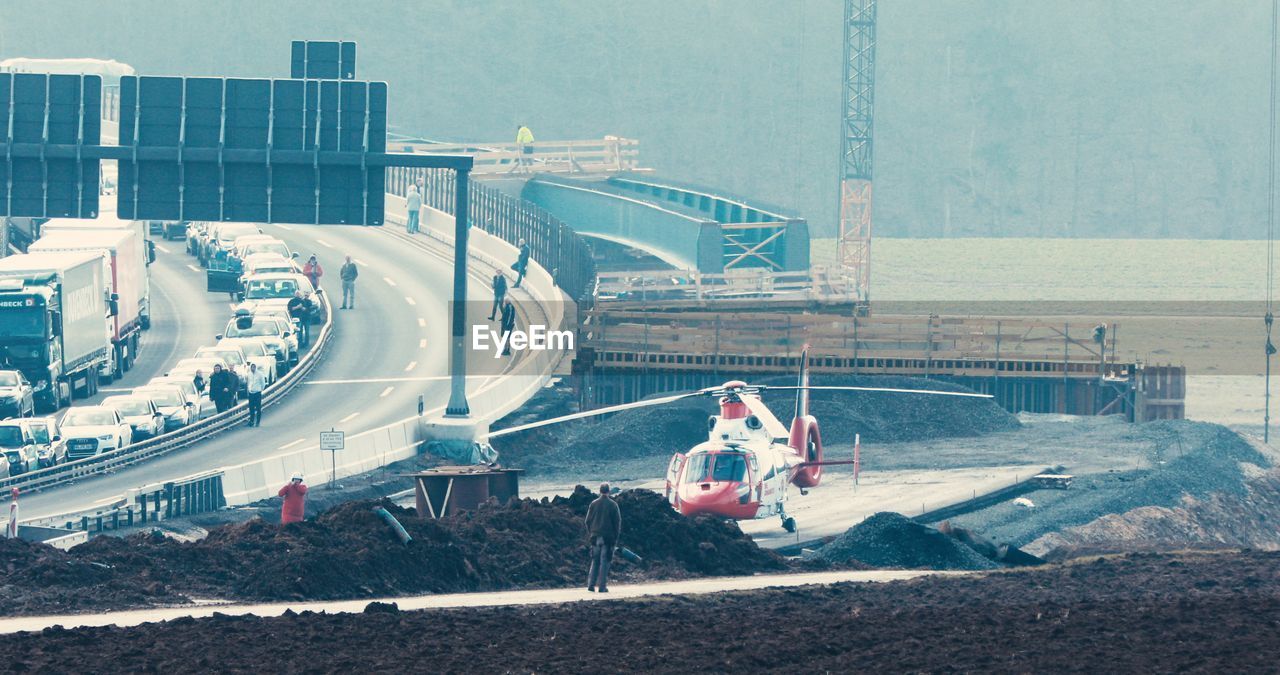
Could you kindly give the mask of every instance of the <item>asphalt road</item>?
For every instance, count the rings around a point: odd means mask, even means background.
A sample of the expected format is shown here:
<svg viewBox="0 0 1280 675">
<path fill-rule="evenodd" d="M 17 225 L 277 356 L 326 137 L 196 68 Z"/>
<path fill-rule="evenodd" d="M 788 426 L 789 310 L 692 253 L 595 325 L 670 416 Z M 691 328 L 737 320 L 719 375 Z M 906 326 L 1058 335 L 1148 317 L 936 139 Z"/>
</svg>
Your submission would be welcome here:
<svg viewBox="0 0 1280 675">
<path fill-rule="evenodd" d="M 428 409 L 443 405 L 448 399 L 448 301 L 452 286 L 451 261 L 422 250 L 392 228 L 267 225 L 263 229 L 285 241 L 304 257 L 317 254 L 326 272 L 320 286 L 335 293 L 335 305 L 340 304 L 338 270 L 345 255 L 351 255 L 360 267 L 355 310 L 335 310 L 334 337 L 322 361 L 310 374 L 307 383 L 264 412 L 261 427 L 235 429 L 176 452 L 112 473 L 22 497 L 22 518 L 38 518 L 108 504 L 128 489 L 297 449 L 332 427 L 353 434 L 414 415 L 421 394 Z M 166 244 L 153 270 L 153 327 L 136 368 L 112 388 L 141 383 L 199 347 L 210 343 L 230 315 L 227 295 L 205 293 L 203 272 L 177 242 Z M 471 277 L 469 299 L 482 302 L 488 299 L 489 289 Z"/>
</svg>

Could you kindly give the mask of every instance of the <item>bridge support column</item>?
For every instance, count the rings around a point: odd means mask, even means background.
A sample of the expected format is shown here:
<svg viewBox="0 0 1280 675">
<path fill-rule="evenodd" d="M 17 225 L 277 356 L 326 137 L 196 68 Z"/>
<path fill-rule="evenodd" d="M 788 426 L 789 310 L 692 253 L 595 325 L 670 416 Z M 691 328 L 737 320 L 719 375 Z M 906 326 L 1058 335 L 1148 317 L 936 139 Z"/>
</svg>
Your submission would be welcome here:
<svg viewBox="0 0 1280 675">
<path fill-rule="evenodd" d="M 455 207 L 455 249 L 451 330 L 450 372 L 451 376 L 451 391 L 445 414 L 446 417 L 469 417 L 470 411 L 466 396 L 466 357 L 465 344 L 467 317 L 467 276 L 469 220 L 468 187 L 470 170 L 456 170 Z"/>
</svg>

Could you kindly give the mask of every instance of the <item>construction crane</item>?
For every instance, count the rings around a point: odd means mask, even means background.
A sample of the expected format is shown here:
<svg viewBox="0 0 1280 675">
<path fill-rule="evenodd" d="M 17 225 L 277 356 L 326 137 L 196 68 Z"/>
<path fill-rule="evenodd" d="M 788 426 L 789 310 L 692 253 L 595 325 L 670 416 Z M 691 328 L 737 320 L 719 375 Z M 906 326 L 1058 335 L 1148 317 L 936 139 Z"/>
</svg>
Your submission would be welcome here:
<svg viewBox="0 0 1280 675">
<path fill-rule="evenodd" d="M 870 261 L 872 225 L 873 123 L 877 0 L 846 0 L 844 31 L 843 112 L 841 154 L 840 219 L 838 257 L 842 273 L 855 283 L 859 302 L 869 301 Z"/>
</svg>

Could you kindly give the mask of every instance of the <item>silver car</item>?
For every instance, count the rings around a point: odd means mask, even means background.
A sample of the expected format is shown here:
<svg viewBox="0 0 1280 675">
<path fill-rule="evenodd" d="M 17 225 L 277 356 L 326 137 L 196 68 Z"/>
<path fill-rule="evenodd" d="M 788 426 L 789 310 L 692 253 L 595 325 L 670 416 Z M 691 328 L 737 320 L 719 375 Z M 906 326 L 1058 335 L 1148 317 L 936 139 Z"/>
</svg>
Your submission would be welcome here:
<svg viewBox="0 0 1280 675">
<path fill-rule="evenodd" d="M 173 385 L 149 385 L 133 389 L 133 395 L 149 398 L 155 406 L 164 417 L 163 428 L 165 432 L 184 427 L 196 420 L 198 413 L 193 402 L 188 399 L 181 388 Z"/>
<path fill-rule="evenodd" d="M 157 436 L 164 432 L 165 424 L 164 416 L 149 397 L 138 395 L 121 395 L 107 397 L 101 402 L 102 406 L 116 410 L 132 430 L 132 438 L 136 439 L 149 438 Z"/>
</svg>

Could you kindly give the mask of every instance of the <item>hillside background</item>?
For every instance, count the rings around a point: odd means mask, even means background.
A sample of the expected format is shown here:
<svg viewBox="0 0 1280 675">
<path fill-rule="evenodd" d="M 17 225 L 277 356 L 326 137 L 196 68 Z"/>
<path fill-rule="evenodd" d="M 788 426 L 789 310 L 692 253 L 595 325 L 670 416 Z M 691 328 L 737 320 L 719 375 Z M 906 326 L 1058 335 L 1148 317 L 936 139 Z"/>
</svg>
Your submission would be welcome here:
<svg viewBox="0 0 1280 675">
<path fill-rule="evenodd" d="M 662 174 L 748 195 L 799 211 L 824 235 L 835 231 L 840 102 L 842 3 L 838 0 L 504 0 L 406 1 L 252 0 L 7 0 L 0 4 L 0 56 L 116 58 L 147 74 L 288 76 L 289 40 L 339 38 L 359 41 L 359 77 L 390 82 L 393 124 L 399 130 L 442 140 L 492 141 L 512 138 L 517 122 L 526 122 L 541 139 L 588 138 L 614 134 L 640 139 L 644 161 Z M 1209 3 L 1191 0 L 882 0 L 879 17 L 875 218 L 878 236 L 1262 238 L 1265 234 L 1267 107 L 1270 3 L 1260 0 Z"/>
</svg>

